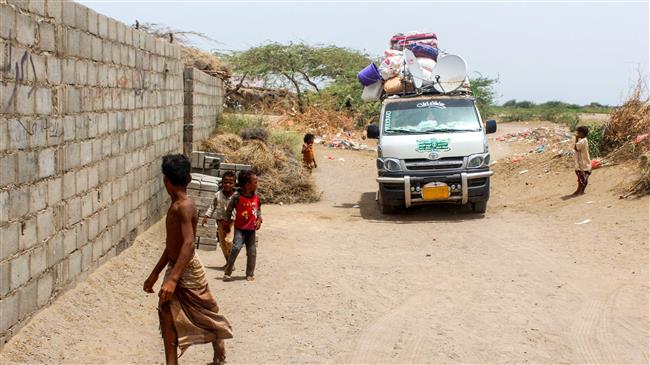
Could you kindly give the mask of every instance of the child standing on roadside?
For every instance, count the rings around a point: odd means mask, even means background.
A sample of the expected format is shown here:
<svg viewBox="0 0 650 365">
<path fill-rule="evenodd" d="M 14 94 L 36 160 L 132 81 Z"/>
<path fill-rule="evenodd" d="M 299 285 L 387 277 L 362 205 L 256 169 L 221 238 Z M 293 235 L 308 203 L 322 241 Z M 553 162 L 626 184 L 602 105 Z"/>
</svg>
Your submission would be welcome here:
<svg viewBox="0 0 650 365">
<path fill-rule="evenodd" d="M 250 281 L 254 281 L 254 272 L 256 261 L 256 231 L 260 229 L 262 224 L 261 205 L 256 191 L 258 182 L 257 176 L 251 171 L 241 171 L 238 176 L 238 181 L 239 189 L 232 197 L 226 212 L 226 218 L 228 222 L 226 229 L 230 229 L 233 210 L 236 213 L 234 223 L 235 232 L 233 244 L 224 273 L 224 281 L 230 280 L 235 261 L 243 245 L 246 246 L 247 261 L 246 270 L 246 280 Z"/>
<path fill-rule="evenodd" d="M 589 143 L 587 138 L 588 134 L 588 128 L 585 126 L 581 126 L 576 129 L 576 137 L 574 146 L 575 154 L 575 170 L 578 181 L 578 185 L 577 189 L 572 195 L 583 195 L 587 186 L 589 177 L 592 169 L 591 165 L 591 161 L 589 153 Z"/>
<path fill-rule="evenodd" d="M 227 208 L 234 193 L 235 181 L 235 175 L 233 171 L 228 171 L 223 174 L 221 184 L 221 188 L 216 192 L 212 202 L 205 214 L 202 225 L 206 224 L 208 218 L 215 216 L 217 228 L 217 235 L 219 244 L 221 247 L 225 260 L 227 261 L 232 247 L 232 235 L 226 232 L 232 232 L 232 227 L 227 227 L 229 219 L 226 216 Z"/>
<path fill-rule="evenodd" d="M 317 166 L 314 155 L 313 146 L 315 138 L 312 133 L 306 133 L 303 139 L 304 143 L 302 147 L 303 161 L 304 166 L 311 171 L 313 168 L 317 168 Z"/>
</svg>

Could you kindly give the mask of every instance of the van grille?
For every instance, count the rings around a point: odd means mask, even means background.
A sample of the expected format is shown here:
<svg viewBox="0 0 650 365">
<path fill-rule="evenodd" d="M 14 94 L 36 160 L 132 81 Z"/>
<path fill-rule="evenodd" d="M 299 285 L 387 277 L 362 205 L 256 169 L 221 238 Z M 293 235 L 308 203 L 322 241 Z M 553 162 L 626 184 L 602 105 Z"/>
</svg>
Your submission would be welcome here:
<svg viewBox="0 0 650 365">
<path fill-rule="evenodd" d="M 412 171 L 439 170 L 458 169 L 462 168 L 464 162 L 462 158 L 460 159 L 456 157 L 450 157 L 446 158 L 442 158 L 438 160 L 418 159 L 409 159 L 405 160 L 405 165 L 407 170 Z"/>
</svg>

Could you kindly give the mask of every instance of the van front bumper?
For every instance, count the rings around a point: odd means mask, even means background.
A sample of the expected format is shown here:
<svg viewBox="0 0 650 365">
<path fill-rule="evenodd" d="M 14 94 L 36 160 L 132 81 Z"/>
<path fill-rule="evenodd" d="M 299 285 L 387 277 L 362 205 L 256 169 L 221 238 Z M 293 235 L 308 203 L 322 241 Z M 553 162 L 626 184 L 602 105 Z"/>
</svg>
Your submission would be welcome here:
<svg viewBox="0 0 650 365">
<path fill-rule="evenodd" d="M 398 206 L 403 205 L 408 208 L 414 205 L 424 204 L 447 203 L 453 203 L 466 204 L 469 202 L 488 201 L 489 197 L 489 179 L 493 172 L 488 170 L 473 172 L 464 172 L 450 175 L 432 176 L 423 176 L 418 174 L 417 176 L 381 176 L 377 178 L 384 202 L 389 205 Z M 449 184 L 460 184 L 460 192 L 451 195 L 448 200 L 426 201 L 421 198 L 419 192 L 413 192 L 411 188 L 416 185 L 423 185 L 431 182 L 441 182 Z"/>
</svg>

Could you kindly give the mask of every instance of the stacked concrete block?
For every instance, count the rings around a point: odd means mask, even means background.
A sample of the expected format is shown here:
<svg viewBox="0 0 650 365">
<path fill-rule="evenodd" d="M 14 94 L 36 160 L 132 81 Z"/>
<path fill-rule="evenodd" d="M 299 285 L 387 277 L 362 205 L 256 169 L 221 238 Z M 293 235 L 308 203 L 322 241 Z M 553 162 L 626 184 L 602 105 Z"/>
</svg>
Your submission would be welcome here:
<svg viewBox="0 0 650 365">
<path fill-rule="evenodd" d="M 182 152 L 184 100 L 183 68 L 178 47 L 134 29 L 71 1 L 47 0 L 0 2 L 0 347 L 39 309 L 80 278 L 131 244 L 136 234 L 160 218 L 168 201 L 161 178 L 160 165 L 162 155 Z"/>
<path fill-rule="evenodd" d="M 220 178 L 213 176 L 192 172 L 192 180 L 188 187 L 188 194 L 195 202 L 199 215 L 201 223 L 219 188 Z M 201 225 L 197 226 L 196 244 L 198 249 L 214 250 L 218 246 L 215 224 L 215 219 L 209 218 L 205 226 Z"/>
<path fill-rule="evenodd" d="M 192 151 L 198 147 L 200 142 L 207 139 L 213 132 L 216 126 L 216 119 L 223 109 L 224 99 L 224 92 L 223 81 L 216 77 L 207 74 L 195 68 L 185 68 L 184 73 L 184 152 L 187 156 Z"/>
</svg>

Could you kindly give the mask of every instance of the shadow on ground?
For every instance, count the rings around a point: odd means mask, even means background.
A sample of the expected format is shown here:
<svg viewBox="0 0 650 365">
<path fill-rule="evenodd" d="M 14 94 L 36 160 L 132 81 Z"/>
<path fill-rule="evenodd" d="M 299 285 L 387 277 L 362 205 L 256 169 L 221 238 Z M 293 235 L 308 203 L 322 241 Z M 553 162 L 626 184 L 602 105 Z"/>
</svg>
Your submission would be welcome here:
<svg viewBox="0 0 650 365">
<path fill-rule="evenodd" d="M 379 207 L 376 200 L 376 192 L 364 192 L 357 203 L 346 203 L 334 206 L 338 208 L 358 208 L 362 218 L 369 221 L 382 222 L 391 222 L 400 224 L 404 224 L 424 222 L 462 222 L 470 220 L 482 219 L 485 215 L 473 213 L 468 206 L 450 205 L 431 205 L 415 206 L 408 209 L 405 208 L 397 210 L 394 214 L 383 214 L 379 211 Z"/>
</svg>

